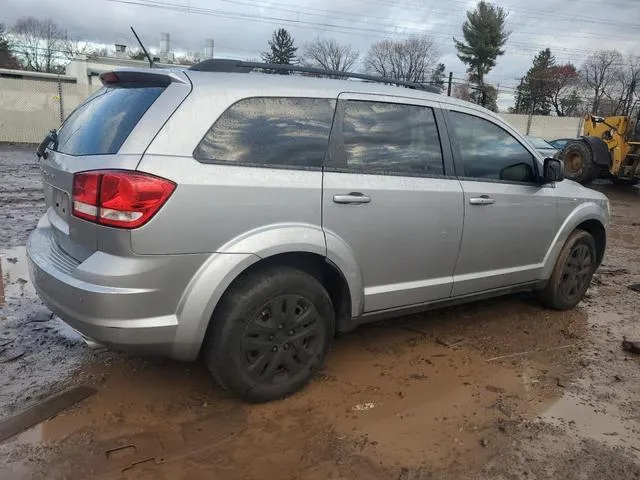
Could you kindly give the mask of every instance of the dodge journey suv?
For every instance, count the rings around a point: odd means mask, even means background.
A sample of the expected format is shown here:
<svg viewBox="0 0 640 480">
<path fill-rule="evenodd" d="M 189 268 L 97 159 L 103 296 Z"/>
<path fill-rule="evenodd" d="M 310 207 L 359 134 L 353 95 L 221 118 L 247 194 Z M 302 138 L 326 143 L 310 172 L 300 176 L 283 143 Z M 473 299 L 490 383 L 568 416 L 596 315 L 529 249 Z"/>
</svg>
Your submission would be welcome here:
<svg viewBox="0 0 640 480">
<path fill-rule="evenodd" d="M 423 90 L 374 82 L 261 73 L 248 68 L 224 73 L 215 60 L 187 69 L 118 70 L 100 75 L 103 87 L 77 108 L 57 131 L 51 131 L 38 150 L 48 210 L 28 240 L 29 273 L 40 296 L 52 311 L 88 339 L 104 345 L 188 361 L 201 355 L 219 384 L 243 398 L 255 402 L 281 398 L 303 387 L 320 368 L 334 336 L 371 320 L 523 290 L 533 291 L 548 308 L 571 309 L 581 300 L 605 251 L 609 204 L 604 195 L 563 179 L 562 165 L 555 159 L 543 159 L 532 145 L 499 117 L 479 106 Z"/>
</svg>

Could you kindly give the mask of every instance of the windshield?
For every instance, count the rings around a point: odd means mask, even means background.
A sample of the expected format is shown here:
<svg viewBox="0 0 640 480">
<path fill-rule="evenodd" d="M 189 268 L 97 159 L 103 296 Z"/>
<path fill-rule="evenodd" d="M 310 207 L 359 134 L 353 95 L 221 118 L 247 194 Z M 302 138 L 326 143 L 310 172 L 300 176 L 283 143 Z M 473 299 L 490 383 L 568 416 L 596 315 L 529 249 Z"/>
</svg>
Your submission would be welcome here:
<svg viewBox="0 0 640 480">
<path fill-rule="evenodd" d="M 554 149 L 554 147 L 546 141 L 544 139 L 537 137 L 527 137 L 527 139 L 535 148 L 540 149 Z"/>
<path fill-rule="evenodd" d="M 57 145 L 53 145 L 55 150 L 70 155 L 87 155 L 116 154 L 124 142 L 140 119 L 162 92 L 164 87 L 146 85 L 147 84 L 121 84 L 116 87 L 103 88 L 90 97 L 72 113 L 63 124 L 57 133 Z"/>
</svg>

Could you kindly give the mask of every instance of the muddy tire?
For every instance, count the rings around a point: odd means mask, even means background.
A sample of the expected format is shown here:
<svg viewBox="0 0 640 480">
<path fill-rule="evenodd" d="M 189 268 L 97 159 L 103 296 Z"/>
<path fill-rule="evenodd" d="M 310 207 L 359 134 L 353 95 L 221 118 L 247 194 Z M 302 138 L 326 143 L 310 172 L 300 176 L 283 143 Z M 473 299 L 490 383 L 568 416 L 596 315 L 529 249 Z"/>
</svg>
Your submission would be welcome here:
<svg viewBox="0 0 640 480">
<path fill-rule="evenodd" d="M 628 187 L 632 186 L 637 185 L 640 181 L 639 179 L 625 179 L 617 178 L 613 177 L 615 178 L 611 178 L 612 183 L 613 183 L 618 186 Z"/>
<path fill-rule="evenodd" d="M 257 403 L 282 398 L 297 391 L 307 384 L 322 365 L 335 330 L 335 315 L 331 300 L 323 286 L 313 277 L 299 270 L 288 267 L 276 267 L 248 274 L 236 281 L 224 295 L 214 313 L 211 326 L 204 347 L 204 358 L 211 372 L 221 386 L 247 401 Z"/>
<path fill-rule="evenodd" d="M 581 184 L 588 184 L 599 176 L 600 169 L 598 165 L 594 163 L 593 153 L 590 147 L 583 141 L 575 141 L 567 144 L 559 155 L 559 159 L 563 161 L 565 169 L 565 177 Z"/>
<path fill-rule="evenodd" d="M 575 230 L 569 236 L 559 255 L 549 280 L 543 289 L 538 294 L 540 300 L 547 307 L 559 310 L 571 309 L 580 302 L 589 286 L 597 265 L 597 253 L 595 241 L 588 232 L 581 230 Z"/>
</svg>

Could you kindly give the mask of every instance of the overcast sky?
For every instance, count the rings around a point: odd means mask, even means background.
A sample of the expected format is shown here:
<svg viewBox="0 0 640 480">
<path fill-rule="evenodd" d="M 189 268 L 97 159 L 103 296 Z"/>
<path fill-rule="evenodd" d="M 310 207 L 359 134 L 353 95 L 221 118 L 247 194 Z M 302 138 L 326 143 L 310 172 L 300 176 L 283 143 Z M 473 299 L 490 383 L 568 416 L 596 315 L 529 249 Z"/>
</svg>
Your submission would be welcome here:
<svg viewBox="0 0 640 480">
<path fill-rule="evenodd" d="M 298 47 L 317 36 L 333 37 L 340 42 L 351 44 L 364 55 L 371 44 L 385 38 L 404 38 L 411 34 L 426 33 L 432 36 L 439 48 L 448 71 L 453 71 L 455 77 L 464 77 L 465 66 L 456 58 L 452 37 L 460 37 L 466 9 L 475 6 L 476 1 L 458 0 L 190 0 L 0 0 L 0 21 L 10 26 L 17 18 L 30 15 L 40 18 L 52 18 L 75 37 L 103 44 L 122 43 L 135 46 L 129 27 L 133 25 L 145 43 L 154 48 L 158 48 L 160 32 L 170 32 L 172 51 L 203 52 L 205 38 L 215 39 L 215 57 L 251 58 L 257 59 L 266 46 L 274 28 L 281 26 L 290 30 Z M 533 55 L 542 48 L 549 47 L 560 62 L 571 61 L 578 66 L 590 51 L 615 48 L 625 54 L 640 54 L 640 0 L 505 0 L 496 2 L 508 11 L 507 27 L 512 33 L 503 56 L 486 79 L 501 87 L 500 105 L 503 109 L 512 99 L 512 89 L 531 64 Z"/>
</svg>

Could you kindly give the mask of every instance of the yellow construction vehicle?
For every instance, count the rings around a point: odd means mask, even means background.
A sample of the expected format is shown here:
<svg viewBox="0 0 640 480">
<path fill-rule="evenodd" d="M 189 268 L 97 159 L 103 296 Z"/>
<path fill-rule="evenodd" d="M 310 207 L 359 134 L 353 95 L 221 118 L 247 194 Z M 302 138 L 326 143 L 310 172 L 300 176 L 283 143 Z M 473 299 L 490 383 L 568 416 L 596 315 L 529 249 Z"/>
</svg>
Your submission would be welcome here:
<svg viewBox="0 0 640 480">
<path fill-rule="evenodd" d="M 585 116 L 583 131 L 583 136 L 567 144 L 557 157 L 564 162 L 566 177 L 582 184 L 586 184 L 599 177 L 609 178 L 615 183 L 621 185 L 634 185 L 640 181 L 640 110 L 634 117 L 625 116 L 598 117 L 590 114 Z"/>
</svg>

